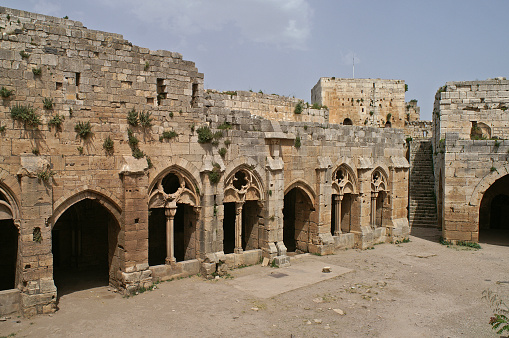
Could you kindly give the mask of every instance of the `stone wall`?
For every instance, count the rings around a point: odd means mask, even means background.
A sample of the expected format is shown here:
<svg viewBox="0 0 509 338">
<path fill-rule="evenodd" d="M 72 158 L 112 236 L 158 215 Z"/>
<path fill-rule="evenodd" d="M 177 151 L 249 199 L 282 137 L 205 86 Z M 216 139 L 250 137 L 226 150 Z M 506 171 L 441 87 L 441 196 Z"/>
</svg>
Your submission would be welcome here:
<svg viewBox="0 0 509 338">
<path fill-rule="evenodd" d="M 414 139 L 431 139 L 432 135 L 432 121 L 413 121 L 411 122 L 406 122 L 405 125 L 404 130 L 405 134 Z"/>
<path fill-rule="evenodd" d="M 329 121 L 336 124 L 345 123 L 345 119 L 350 119 L 354 125 L 363 125 L 384 127 L 389 117 L 392 127 L 397 128 L 402 128 L 406 119 L 405 110 L 405 84 L 403 80 L 365 79 L 356 79 L 330 78 L 322 77 L 313 88 L 311 94 L 312 103 L 317 103 L 321 105 L 326 105 L 329 109 Z"/>
<path fill-rule="evenodd" d="M 449 82 L 438 90 L 435 99 L 433 118 L 433 139 L 436 195 L 437 195 L 438 219 L 446 239 L 478 242 L 480 233 L 479 225 L 482 220 L 482 210 L 486 211 L 489 219 L 492 195 L 491 187 L 500 187 L 507 174 L 508 144 L 503 139 L 509 136 L 508 124 L 509 116 L 506 112 L 509 102 L 509 81 L 502 78 L 483 81 Z M 508 195 L 509 191 L 499 189 L 496 195 Z"/>
<path fill-rule="evenodd" d="M 303 236 L 295 233 L 291 240 L 298 240 L 301 249 L 322 254 L 333 253 L 336 248 L 356 245 L 365 249 L 375 242 L 408 237 L 407 211 L 408 163 L 405 158 L 404 133 L 400 130 L 328 124 L 326 110 L 305 110 L 297 118 L 293 111 L 296 100 L 248 93 L 234 95 L 209 93 L 204 99 L 203 77 L 192 62 L 183 60 L 180 54 L 164 51 L 153 51 L 133 45 L 119 35 L 84 29 L 80 23 L 0 7 L 0 26 L 5 27 L 0 44 L 0 87 L 5 87 L 0 109 L 1 136 L 0 141 L 0 217 L 13 222 L 19 232 L 19 249 L 14 287 L 21 291 L 22 312 L 27 315 L 54 311 L 56 305 L 54 227 L 59 220 L 70 220 L 89 204 L 109 213 L 107 237 L 103 258 L 107 260 L 106 277 L 109 283 L 126 292 L 149 286 L 154 279 L 164 279 L 201 271 L 207 275 L 232 267 L 255 262 L 262 256 L 288 265 L 283 210 L 285 195 L 297 188 L 309 208 L 308 219 L 301 222 Z M 355 203 L 351 233 L 331 232 L 333 192 L 337 195 L 350 194 Z M 167 237 L 161 262 L 149 267 L 149 254 L 161 241 L 151 241 L 151 225 Z M 225 244 L 229 235 L 224 229 L 225 203 L 235 204 L 227 216 L 234 221 L 234 251 L 225 255 Z M 81 262 L 79 234 L 87 229 L 84 225 L 68 238 L 76 242 L 76 259 Z M 243 211 L 255 232 L 246 237 L 243 220 Z M 158 225 L 149 223 L 158 218 Z"/>
<path fill-rule="evenodd" d="M 421 121 L 420 120 L 420 107 L 417 106 L 417 100 L 409 100 L 411 101 L 405 103 L 405 117 L 407 122 Z"/>
<path fill-rule="evenodd" d="M 241 91 L 219 92 L 208 89 L 204 95 L 204 106 L 212 106 L 229 110 L 249 111 L 251 114 L 272 120 L 281 121 L 311 122 L 322 123 L 326 123 L 329 121 L 327 109 L 314 109 L 300 99 L 282 96 L 274 94 L 271 95 L 246 91 Z M 295 107 L 300 102 L 303 106 L 302 112 L 295 114 Z"/>
</svg>

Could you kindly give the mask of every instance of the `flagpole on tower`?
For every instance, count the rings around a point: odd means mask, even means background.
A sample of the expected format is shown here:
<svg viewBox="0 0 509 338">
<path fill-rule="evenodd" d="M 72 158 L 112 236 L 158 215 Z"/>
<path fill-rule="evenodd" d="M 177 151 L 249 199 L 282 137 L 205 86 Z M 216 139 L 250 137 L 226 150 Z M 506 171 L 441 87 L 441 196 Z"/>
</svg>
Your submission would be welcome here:
<svg viewBox="0 0 509 338">
<path fill-rule="evenodd" d="M 355 78 L 355 57 L 353 54 L 353 77 L 351 78 Z"/>
</svg>

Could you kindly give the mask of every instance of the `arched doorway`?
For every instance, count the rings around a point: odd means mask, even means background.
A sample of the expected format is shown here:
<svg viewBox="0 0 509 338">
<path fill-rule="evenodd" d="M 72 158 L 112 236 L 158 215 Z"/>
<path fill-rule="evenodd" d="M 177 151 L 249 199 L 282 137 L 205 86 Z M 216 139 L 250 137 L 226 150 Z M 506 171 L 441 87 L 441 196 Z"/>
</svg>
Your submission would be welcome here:
<svg viewBox="0 0 509 338">
<path fill-rule="evenodd" d="M 199 248 L 199 241 L 197 231 L 198 209 L 198 195 L 196 191 L 196 184 L 178 168 L 171 168 L 156 179 L 151 190 L 149 198 L 149 265 L 153 266 L 194 259 L 198 256 Z"/>
<path fill-rule="evenodd" d="M 13 289 L 16 287 L 16 273 L 18 250 L 19 233 L 18 229 L 14 223 L 13 216 L 13 211 L 6 194 L 0 187 L 0 272 L 0 291 L 4 290 Z"/>
<path fill-rule="evenodd" d="M 311 214 L 314 210 L 313 205 L 308 195 L 299 187 L 295 187 L 286 193 L 284 198 L 283 221 L 283 240 L 288 252 L 308 252 L 308 244 L 310 241 L 310 228 Z"/>
<path fill-rule="evenodd" d="M 355 207 L 354 204 L 356 200 L 356 178 L 350 167 L 345 164 L 340 165 L 332 175 L 332 198 L 331 221 L 331 234 L 334 236 L 338 236 L 342 233 L 348 233 L 352 231 L 356 222 L 352 212 Z"/>
<path fill-rule="evenodd" d="M 370 219 L 371 227 L 374 228 L 384 226 L 384 220 L 388 218 L 389 208 L 389 200 L 387 190 L 387 178 L 385 174 L 381 168 L 377 168 L 372 172 L 371 179 L 371 208 Z"/>
<path fill-rule="evenodd" d="M 509 222 L 507 221 L 509 218 L 509 175 L 506 175 L 495 181 L 485 192 L 481 201 L 479 211 L 479 235 L 480 241 L 494 244 L 505 245 L 509 245 Z"/>
<path fill-rule="evenodd" d="M 240 253 L 246 250 L 259 249 L 259 222 L 262 217 L 262 196 L 263 196 L 261 180 L 254 172 L 244 166 L 242 166 L 228 175 L 225 181 L 224 199 L 223 202 L 224 208 L 223 231 L 223 249 L 224 253 Z"/>
<path fill-rule="evenodd" d="M 118 222 L 108 209 L 95 199 L 85 198 L 67 208 L 57 219 L 52 230 L 52 246 L 54 277 L 55 284 L 57 288 L 59 297 L 65 294 L 76 291 L 95 287 L 108 285 L 112 281 L 116 279 L 116 274 L 119 267 L 119 256 L 117 243 L 120 227 Z"/>
<path fill-rule="evenodd" d="M 349 118 L 345 118 L 343 122 L 343 125 L 353 125 L 353 123 L 351 119 Z"/>
</svg>

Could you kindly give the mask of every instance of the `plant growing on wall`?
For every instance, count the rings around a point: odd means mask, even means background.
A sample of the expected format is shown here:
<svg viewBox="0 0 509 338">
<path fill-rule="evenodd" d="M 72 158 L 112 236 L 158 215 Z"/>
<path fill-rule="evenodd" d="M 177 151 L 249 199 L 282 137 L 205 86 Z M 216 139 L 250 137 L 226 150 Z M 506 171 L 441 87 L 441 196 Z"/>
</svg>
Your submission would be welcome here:
<svg viewBox="0 0 509 338">
<path fill-rule="evenodd" d="M 214 162 L 213 165 L 213 169 L 208 174 L 209 180 L 211 184 L 216 184 L 219 182 L 221 174 L 220 169 L 221 171 L 221 168 L 219 164 Z"/>
<path fill-rule="evenodd" d="M 111 154 L 114 150 L 114 141 L 110 138 L 112 137 L 108 136 L 103 143 L 103 148 L 107 153 Z"/>
<path fill-rule="evenodd" d="M 132 110 L 128 112 L 127 119 L 129 125 L 133 126 L 137 126 L 139 122 L 138 117 L 138 112 L 133 108 Z"/>
<path fill-rule="evenodd" d="M 160 137 L 159 136 L 159 141 L 168 140 L 172 139 L 178 136 L 178 133 L 172 130 L 173 131 L 164 131 Z"/>
<path fill-rule="evenodd" d="M 202 144 L 209 143 L 213 140 L 214 134 L 213 136 L 212 132 L 208 126 L 204 126 L 200 127 L 196 130 L 198 135 L 198 142 Z"/>
<path fill-rule="evenodd" d="M 63 115 L 59 115 L 58 113 L 52 117 L 48 123 L 48 126 L 54 126 L 57 128 L 61 128 L 61 124 L 62 124 L 65 118 Z"/>
<path fill-rule="evenodd" d="M 127 129 L 128 133 L 128 143 L 129 145 L 132 149 L 138 146 L 139 141 L 136 137 L 131 129 Z"/>
<path fill-rule="evenodd" d="M 303 101 L 299 101 L 296 105 L 294 109 L 294 113 L 297 114 L 301 114 L 303 110 L 304 106 L 304 105 Z"/>
<path fill-rule="evenodd" d="M 151 113 L 149 112 L 140 112 L 139 115 L 139 121 L 142 127 L 147 128 L 151 127 L 152 126 L 152 122 Z"/>
<path fill-rule="evenodd" d="M 390 113 L 389 112 L 386 116 L 387 123 L 388 122 L 392 121 L 391 120 L 392 114 Z"/>
<path fill-rule="evenodd" d="M 47 182 L 55 175 L 55 173 L 49 169 L 44 169 L 46 170 L 39 171 L 37 174 L 38 179 L 42 181 Z"/>
<path fill-rule="evenodd" d="M 80 138 L 85 139 L 91 135 L 92 133 L 92 128 L 90 122 L 91 121 L 84 122 L 80 121 L 75 125 L 74 129 Z"/>
<path fill-rule="evenodd" d="M 42 68 L 40 67 L 36 68 L 32 68 L 32 73 L 33 71 L 34 76 L 40 76 L 42 73 Z"/>
<path fill-rule="evenodd" d="M 52 98 L 44 97 L 42 101 L 43 102 L 43 106 L 44 108 L 49 110 L 53 108 L 53 100 Z"/>
<path fill-rule="evenodd" d="M 36 114 L 32 106 L 28 105 L 26 106 L 19 104 L 17 104 L 10 108 L 10 114 L 12 119 L 18 120 L 24 123 L 29 126 L 36 127 L 42 123 L 39 115 Z"/>
<path fill-rule="evenodd" d="M 301 146 L 301 141 L 300 136 L 297 136 L 295 139 L 295 144 L 294 142 L 295 148 L 299 149 Z"/>
<path fill-rule="evenodd" d="M 13 96 L 14 90 L 9 90 L 3 86 L 2 87 L 0 90 L 0 96 L 4 99 L 8 99 L 12 94 Z"/>
<path fill-rule="evenodd" d="M 221 157 L 224 158 L 227 152 L 227 149 L 223 147 L 219 149 L 218 152 Z"/>
</svg>

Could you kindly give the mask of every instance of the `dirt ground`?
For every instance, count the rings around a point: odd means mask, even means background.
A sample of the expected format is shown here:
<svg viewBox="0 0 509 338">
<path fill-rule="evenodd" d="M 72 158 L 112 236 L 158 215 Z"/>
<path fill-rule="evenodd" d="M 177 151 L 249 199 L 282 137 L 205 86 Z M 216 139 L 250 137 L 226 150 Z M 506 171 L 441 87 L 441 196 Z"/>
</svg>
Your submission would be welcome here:
<svg viewBox="0 0 509 338">
<path fill-rule="evenodd" d="M 274 271 L 284 273 L 286 268 L 263 267 L 259 265 L 231 271 L 232 279 L 206 280 L 197 276 L 161 283 L 156 290 L 125 298 L 102 287 L 71 293 L 60 298 L 58 313 L 32 318 L 13 318 L 0 322 L 0 336 L 39 337 L 79 336 L 86 337 L 140 337 L 159 336 L 256 337 L 267 336 L 290 337 L 317 337 L 324 336 L 357 337 L 497 337 L 488 323 L 491 313 L 488 302 L 482 298 L 482 290 L 493 290 L 509 301 L 509 246 L 482 244 L 481 250 L 445 246 L 438 243 L 439 234 L 436 230 L 413 228 L 410 243 L 377 245 L 371 250 L 345 250 L 331 256 L 302 255 L 292 261 L 293 268 L 311 261 L 323 262 L 323 266 L 338 266 L 354 270 L 336 277 L 288 291 L 269 298 L 245 292 L 234 286 L 234 281 L 239 281 L 246 276 L 261 276 Z"/>
</svg>

